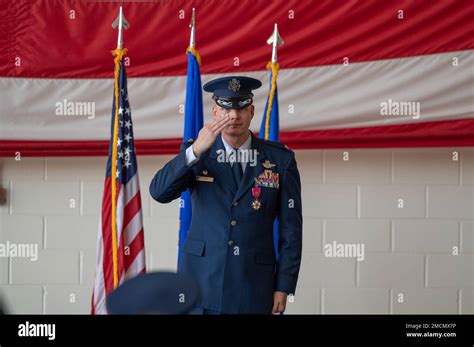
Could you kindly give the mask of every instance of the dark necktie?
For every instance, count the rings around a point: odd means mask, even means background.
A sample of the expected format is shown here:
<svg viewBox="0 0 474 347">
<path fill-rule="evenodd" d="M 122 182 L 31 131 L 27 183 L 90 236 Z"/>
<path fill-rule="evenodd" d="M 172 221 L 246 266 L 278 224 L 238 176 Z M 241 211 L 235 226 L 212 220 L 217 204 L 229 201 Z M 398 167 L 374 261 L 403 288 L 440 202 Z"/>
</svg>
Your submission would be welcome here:
<svg viewBox="0 0 474 347">
<path fill-rule="evenodd" d="M 232 167 L 232 170 L 237 187 L 238 188 L 242 179 L 243 175 L 242 166 L 240 162 L 233 162 L 235 163 L 231 163 Z"/>
</svg>

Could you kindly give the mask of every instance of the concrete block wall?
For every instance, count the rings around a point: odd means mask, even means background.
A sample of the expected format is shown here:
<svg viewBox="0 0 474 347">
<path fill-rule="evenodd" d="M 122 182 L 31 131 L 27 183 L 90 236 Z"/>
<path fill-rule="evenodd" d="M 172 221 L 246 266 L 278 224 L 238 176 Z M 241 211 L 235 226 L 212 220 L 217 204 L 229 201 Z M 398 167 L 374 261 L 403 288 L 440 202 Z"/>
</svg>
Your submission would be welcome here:
<svg viewBox="0 0 474 347">
<path fill-rule="evenodd" d="M 474 313 L 474 239 L 473 234 L 474 198 L 474 148 L 413 148 L 400 149 L 297 150 L 296 154 L 302 180 L 304 226 L 303 259 L 297 291 L 288 304 L 288 313 L 322 314 L 341 313 L 372 313 L 391 314 L 414 313 Z M 84 158 L 22 158 L 19 162 L 13 158 L 0 158 L 0 183 L 7 191 L 7 203 L 0 206 L 0 242 L 37 244 L 39 248 L 38 260 L 34 263 L 27 258 L 0 258 L 0 290 L 12 313 L 88 313 L 95 272 L 95 254 L 105 166 L 105 157 Z M 173 156 L 143 156 L 138 158 L 142 197 L 148 270 L 175 270 L 177 253 L 178 201 L 165 205 L 153 202 L 148 193 L 148 184 L 156 171 Z M 328 257 L 324 246 L 335 243 L 364 245 L 364 259 L 360 261 L 353 257 Z"/>
</svg>

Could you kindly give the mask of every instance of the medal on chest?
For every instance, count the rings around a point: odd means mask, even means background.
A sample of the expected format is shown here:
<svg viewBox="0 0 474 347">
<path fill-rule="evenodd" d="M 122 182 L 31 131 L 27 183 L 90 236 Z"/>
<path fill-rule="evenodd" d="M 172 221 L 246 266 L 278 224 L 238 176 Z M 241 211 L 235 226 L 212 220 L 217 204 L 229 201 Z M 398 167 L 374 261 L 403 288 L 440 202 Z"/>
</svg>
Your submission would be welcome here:
<svg viewBox="0 0 474 347">
<path fill-rule="evenodd" d="M 252 189 L 252 194 L 254 198 L 254 199 L 251 206 L 254 210 L 258 210 L 260 209 L 262 205 L 260 200 L 259 200 L 261 193 L 261 188 L 259 187 L 255 187 L 253 188 Z"/>
<path fill-rule="evenodd" d="M 265 169 L 259 176 L 254 179 L 255 181 L 255 186 L 258 187 L 262 187 L 275 189 L 279 189 L 279 176 L 278 172 L 274 172 L 271 170 Z"/>
</svg>

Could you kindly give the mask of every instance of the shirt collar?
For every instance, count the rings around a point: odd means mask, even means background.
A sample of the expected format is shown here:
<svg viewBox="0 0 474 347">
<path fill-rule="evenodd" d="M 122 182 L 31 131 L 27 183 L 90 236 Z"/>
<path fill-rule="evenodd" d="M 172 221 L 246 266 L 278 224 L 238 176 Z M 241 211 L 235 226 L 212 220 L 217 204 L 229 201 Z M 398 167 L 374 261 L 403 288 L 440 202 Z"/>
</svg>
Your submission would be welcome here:
<svg viewBox="0 0 474 347">
<path fill-rule="evenodd" d="M 238 149 L 239 150 L 249 150 L 251 146 L 252 136 L 250 132 L 249 131 L 249 135 L 247 139 Z M 227 153 L 234 151 L 234 148 L 224 140 L 223 136 L 221 136 L 222 141 L 224 146 Z"/>
</svg>

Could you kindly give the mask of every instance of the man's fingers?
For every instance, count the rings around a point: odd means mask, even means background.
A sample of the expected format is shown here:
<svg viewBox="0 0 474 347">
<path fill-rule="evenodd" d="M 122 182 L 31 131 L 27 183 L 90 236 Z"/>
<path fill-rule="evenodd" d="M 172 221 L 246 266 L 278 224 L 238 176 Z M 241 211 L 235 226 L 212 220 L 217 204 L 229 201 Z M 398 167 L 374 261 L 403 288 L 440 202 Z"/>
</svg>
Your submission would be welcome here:
<svg viewBox="0 0 474 347">
<path fill-rule="evenodd" d="M 277 314 L 279 312 L 281 305 L 281 303 L 278 297 L 279 296 L 274 295 L 274 301 L 272 311 L 273 314 Z"/>
<path fill-rule="evenodd" d="M 217 134 L 219 134 L 227 125 L 227 123 L 223 123 L 225 124 L 221 124 L 216 130 Z"/>
<path fill-rule="evenodd" d="M 284 312 L 286 308 L 285 305 L 286 304 L 279 299 L 274 299 L 274 302 L 272 310 L 272 314 L 277 314 L 281 312 Z"/>
<path fill-rule="evenodd" d="M 194 153 L 198 156 L 211 147 L 217 136 L 224 128 L 226 126 L 229 119 L 228 114 L 226 116 L 210 123 L 206 123 L 200 131 L 198 137 L 194 143 L 193 149 Z"/>
<path fill-rule="evenodd" d="M 229 117 L 224 117 L 226 118 L 218 119 L 219 120 L 212 122 L 214 123 L 210 123 L 210 130 L 214 132 L 218 130 L 218 129 L 222 130 L 225 125 L 227 124 L 228 118 Z"/>
<path fill-rule="evenodd" d="M 213 131 L 213 136 L 217 137 L 222 131 L 224 129 L 225 125 Z"/>
<path fill-rule="evenodd" d="M 278 305 L 279 307 L 278 301 L 275 300 L 273 306 L 272 310 L 272 314 L 274 314 L 278 313 Z"/>
<path fill-rule="evenodd" d="M 229 120 L 229 116 L 227 115 L 225 116 L 220 118 L 215 121 L 214 120 L 214 124 L 218 126 L 225 123 Z"/>
</svg>

